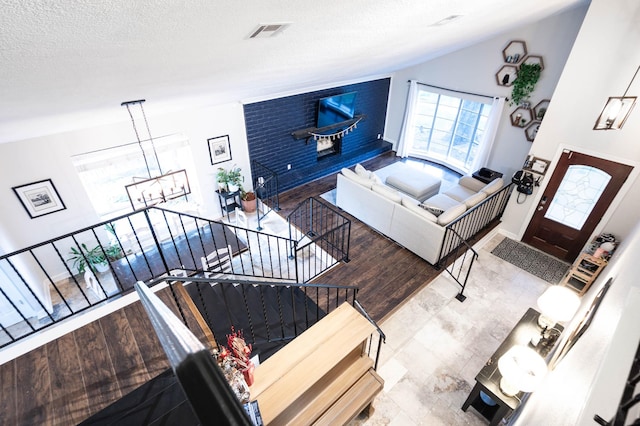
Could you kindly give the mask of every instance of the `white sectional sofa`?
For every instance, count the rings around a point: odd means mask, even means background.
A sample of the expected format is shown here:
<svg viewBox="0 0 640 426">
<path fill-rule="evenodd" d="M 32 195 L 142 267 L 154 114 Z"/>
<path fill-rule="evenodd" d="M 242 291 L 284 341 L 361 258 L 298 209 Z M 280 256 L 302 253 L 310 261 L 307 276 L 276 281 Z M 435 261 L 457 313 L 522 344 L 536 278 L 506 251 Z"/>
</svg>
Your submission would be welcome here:
<svg viewBox="0 0 640 426">
<path fill-rule="evenodd" d="M 420 202 L 382 183 L 375 173 L 367 171 L 358 165 L 356 169 L 358 173 L 345 168 L 337 176 L 337 185 L 336 198 L 337 206 L 434 265 L 439 261 L 441 248 L 447 225 L 461 216 L 470 208 L 480 203 L 503 187 L 503 179 L 497 179 L 488 184 L 467 176 L 461 178 L 458 184 L 444 193 L 438 194 L 424 201 L 424 205 L 441 209 L 442 213 L 437 216 L 422 207 Z"/>
</svg>

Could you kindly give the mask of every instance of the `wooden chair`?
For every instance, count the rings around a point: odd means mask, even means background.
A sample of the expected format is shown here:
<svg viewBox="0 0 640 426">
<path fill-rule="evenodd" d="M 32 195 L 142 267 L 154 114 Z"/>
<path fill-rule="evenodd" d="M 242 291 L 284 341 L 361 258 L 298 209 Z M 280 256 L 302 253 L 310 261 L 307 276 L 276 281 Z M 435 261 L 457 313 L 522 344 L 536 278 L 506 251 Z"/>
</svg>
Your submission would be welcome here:
<svg viewBox="0 0 640 426">
<path fill-rule="evenodd" d="M 201 262 L 205 277 L 210 278 L 218 278 L 226 274 L 231 274 L 233 270 L 231 262 L 232 260 L 232 251 L 230 245 L 228 246 L 217 250 L 213 252 L 205 257 L 201 257 Z"/>
<path fill-rule="evenodd" d="M 236 207 L 235 210 L 235 225 L 239 227 L 248 228 L 248 219 L 246 215 L 240 208 Z"/>
</svg>

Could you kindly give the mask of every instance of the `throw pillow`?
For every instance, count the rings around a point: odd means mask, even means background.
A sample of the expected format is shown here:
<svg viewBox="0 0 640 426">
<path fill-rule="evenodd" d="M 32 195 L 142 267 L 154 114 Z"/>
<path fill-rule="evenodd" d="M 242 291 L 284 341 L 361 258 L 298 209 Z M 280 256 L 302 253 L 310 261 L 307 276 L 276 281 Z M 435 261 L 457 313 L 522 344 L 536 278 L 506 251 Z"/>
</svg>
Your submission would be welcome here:
<svg viewBox="0 0 640 426">
<path fill-rule="evenodd" d="M 371 178 L 370 177 L 371 172 L 367 170 L 359 163 L 355 165 L 355 171 L 358 175 L 367 179 Z"/>
<path fill-rule="evenodd" d="M 377 175 L 373 172 L 371 172 L 370 175 L 370 180 L 374 183 L 381 185 L 383 185 L 384 184 L 379 176 Z"/>
<path fill-rule="evenodd" d="M 420 203 L 420 207 L 437 217 L 445 211 L 442 208 L 435 206 L 424 203 Z"/>
</svg>

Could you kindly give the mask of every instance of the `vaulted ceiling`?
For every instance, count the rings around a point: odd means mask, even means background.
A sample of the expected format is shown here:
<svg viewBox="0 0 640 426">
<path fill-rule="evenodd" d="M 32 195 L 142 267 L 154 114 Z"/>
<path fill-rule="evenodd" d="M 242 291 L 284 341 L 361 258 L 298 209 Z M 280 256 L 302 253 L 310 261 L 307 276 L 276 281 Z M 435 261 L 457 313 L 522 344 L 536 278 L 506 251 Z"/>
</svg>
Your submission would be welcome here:
<svg viewBox="0 0 640 426">
<path fill-rule="evenodd" d="M 386 74 L 472 44 L 497 34 L 560 12 L 589 0 L 336 0 L 246 0 L 241 2 L 217 0 L 0 0 L 0 143 L 122 120 L 121 101 L 146 98 L 145 107 L 151 114 L 189 107 L 246 100 Z M 248 38 L 260 24 L 289 24 L 283 30 L 270 37 Z"/>
</svg>

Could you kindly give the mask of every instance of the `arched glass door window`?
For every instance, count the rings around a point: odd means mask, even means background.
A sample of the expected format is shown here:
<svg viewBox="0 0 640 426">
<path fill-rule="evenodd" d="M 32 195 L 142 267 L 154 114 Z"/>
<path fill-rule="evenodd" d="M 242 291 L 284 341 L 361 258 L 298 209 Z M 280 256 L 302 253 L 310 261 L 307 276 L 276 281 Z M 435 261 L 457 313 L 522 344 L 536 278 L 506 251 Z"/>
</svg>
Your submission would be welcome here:
<svg viewBox="0 0 640 426">
<path fill-rule="evenodd" d="M 601 170 L 590 166 L 578 165 L 570 165 L 553 199 L 550 204 L 544 217 L 575 229 L 580 230 L 602 194 L 610 180 L 612 176 Z"/>
</svg>

